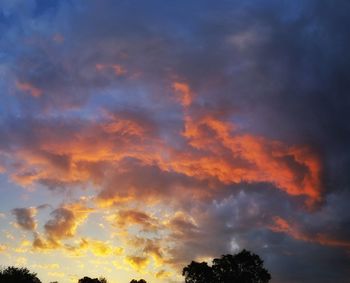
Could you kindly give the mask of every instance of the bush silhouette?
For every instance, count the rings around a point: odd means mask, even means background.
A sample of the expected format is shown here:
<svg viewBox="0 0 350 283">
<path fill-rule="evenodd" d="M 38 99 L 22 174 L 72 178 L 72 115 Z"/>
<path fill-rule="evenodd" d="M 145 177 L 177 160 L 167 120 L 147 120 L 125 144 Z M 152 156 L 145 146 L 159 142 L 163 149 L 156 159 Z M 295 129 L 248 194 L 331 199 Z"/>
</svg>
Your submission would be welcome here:
<svg viewBox="0 0 350 283">
<path fill-rule="evenodd" d="M 98 278 L 100 279 L 95 278 L 93 279 L 89 277 L 85 277 L 80 279 L 79 279 L 78 283 L 107 283 L 107 280 L 104 278 Z"/>
<path fill-rule="evenodd" d="M 35 273 L 30 272 L 27 268 L 19 268 L 11 266 L 5 269 L 1 269 L 0 272 L 0 282 L 13 283 L 41 283 L 41 281 L 37 278 L 37 274 Z"/>
<path fill-rule="evenodd" d="M 271 276 L 268 271 L 264 268 L 262 259 L 257 255 L 246 250 L 242 250 L 240 253 L 233 255 L 227 254 L 213 260 L 212 268 L 205 262 L 200 263 L 193 261 L 183 269 L 183 275 L 186 283 L 269 283 Z"/>
<path fill-rule="evenodd" d="M 134 279 L 129 282 L 131 283 L 147 283 L 144 279 L 136 280 Z"/>
</svg>

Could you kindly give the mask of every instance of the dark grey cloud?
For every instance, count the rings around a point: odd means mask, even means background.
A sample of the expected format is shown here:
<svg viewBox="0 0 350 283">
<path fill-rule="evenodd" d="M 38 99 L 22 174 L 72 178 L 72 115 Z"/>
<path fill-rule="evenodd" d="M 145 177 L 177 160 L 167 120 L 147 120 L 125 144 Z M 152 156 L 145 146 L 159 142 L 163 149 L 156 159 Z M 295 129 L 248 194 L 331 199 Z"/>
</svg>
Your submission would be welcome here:
<svg viewBox="0 0 350 283">
<path fill-rule="evenodd" d="M 343 211 L 343 201 L 339 201 L 340 207 L 335 209 L 334 197 L 330 197 L 325 207 L 321 210 L 312 212 L 302 211 L 296 203 L 291 202 L 282 195 L 274 191 L 250 190 L 246 188 L 235 194 L 205 205 L 193 205 L 182 215 L 175 216 L 170 223 L 173 233 L 170 237 L 177 242 L 176 247 L 169 251 L 172 257 L 170 262 L 178 266 L 183 266 L 191 262 L 195 258 L 199 260 L 210 257 L 216 257 L 228 253 L 234 253 L 243 248 L 249 249 L 260 255 L 264 259 L 266 266 L 273 276 L 272 282 L 330 282 L 335 281 L 346 283 L 349 275 L 348 265 L 350 260 L 349 255 L 349 239 L 342 237 L 348 233 L 347 225 L 343 225 L 343 221 L 348 218 L 348 213 Z M 283 217 L 292 222 L 297 223 L 298 227 L 286 232 L 276 232 L 271 229 L 276 215 Z M 321 242 L 317 240 L 321 234 L 325 236 L 325 241 Z M 348 196 L 342 195 L 345 204 L 348 200 Z M 345 247 L 341 244 L 347 243 Z"/>
<path fill-rule="evenodd" d="M 37 225 L 36 222 L 35 218 L 36 210 L 35 208 L 16 208 L 12 210 L 12 212 L 16 218 L 16 222 L 19 227 L 25 230 L 33 231 L 35 230 Z"/>
</svg>

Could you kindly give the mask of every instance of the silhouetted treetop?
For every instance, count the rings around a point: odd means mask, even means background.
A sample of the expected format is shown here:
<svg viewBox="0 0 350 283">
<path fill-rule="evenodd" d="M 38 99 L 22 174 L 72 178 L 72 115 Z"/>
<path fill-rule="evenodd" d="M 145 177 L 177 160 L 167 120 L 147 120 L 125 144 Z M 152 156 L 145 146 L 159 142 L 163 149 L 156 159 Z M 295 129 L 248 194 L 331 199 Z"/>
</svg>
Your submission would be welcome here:
<svg viewBox="0 0 350 283">
<path fill-rule="evenodd" d="M 131 283 L 147 283 L 144 279 L 136 280 L 134 279 L 129 282 Z"/>
<path fill-rule="evenodd" d="M 5 269 L 1 269 L 0 272 L 0 282 L 13 283 L 41 283 L 41 281 L 37 278 L 37 274 L 35 273 L 30 272 L 27 268 L 19 268 L 11 266 Z"/>
<path fill-rule="evenodd" d="M 100 279 L 95 278 L 93 279 L 89 277 L 85 277 L 80 279 L 79 279 L 78 283 L 107 283 L 107 280 L 104 278 L 98 278 Z"/>
<path fill-rule="evenodd" d="M 192 261 L 190 265 L 189 265 L 183 269 L 182 275 L 185 276 L 185 282 L 188 283 L 207 283 L 214 282 L 214 273 L 211 267 L 210 268 L 206 262 L 199 263 L 194 261 Z"/>
<path fill-rule="evenodd" d="M 192 261 L 190 265 L 186 266 L 183 270 L 183 274 L 186 283 L 265 283 L 270 282 L 271 276 L 267 270 L 263 266 L 263 260 L 257 255 L 246 250 L 242 250 L 240 253 L 233 255 L 228 254 L 224 255 L 220 258 L 215 258 L 211 267 L 205 262 L 199 263 Z"/>
</svg>

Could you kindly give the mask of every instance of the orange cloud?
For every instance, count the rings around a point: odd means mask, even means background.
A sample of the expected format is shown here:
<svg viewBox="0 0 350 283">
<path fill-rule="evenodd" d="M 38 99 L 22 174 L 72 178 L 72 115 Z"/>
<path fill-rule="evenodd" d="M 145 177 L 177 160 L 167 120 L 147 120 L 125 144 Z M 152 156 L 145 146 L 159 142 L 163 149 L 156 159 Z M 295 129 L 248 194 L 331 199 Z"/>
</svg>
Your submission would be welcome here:
<svg viewBox="0 0 350 283">
<path fill-rule="evenodd" d="M 88 216 L 92 211 L 92 209 L 78 203 L 71 204 L 65 205 L 55 210 L 51 213 L 53 218 L 46 223 L 44 227 L 47 238 L 55 242 L 59 242 L 61 239 L 70 238 L 74 236 L 76 232 L 77 227 L 83 223 Z"/>
<path fill-rule="evenodd" d="M 115 76 L 121 76 L 125 74 L 126 72 L 126 71 L 121 65 L 115 64 L 110 67 L 115 71 L 113 72 L 117 75 Z"/>
<path fill-rule="evenodd" d="M 164 258 L 165 256 L 160 244 L 161 243 L 157 243 L 158 240 L 153 241 L 148 239 L 147 238 L 145 245 L 143 249 L 143 252 L 153 257 L 155 264 L 159 266 L 164 264 Z"/>
<path fill-rule="evenodd" d="M 33 246 L 34 250 L 47 250 L 56 249 L 62 246 L 61 245 L 59 242 L 49 238 L 47 239 L 38 233 L 34 233 L 34 238 L 32 246 Z"/>
<path fill-rule="evenodd" d="M 159 266 L 165 263 L 166 259 L 166 256 L 164 248 L 162 246 L 164 243 L 161 238 L 152 236 L 154 237 L 152 239 L 136 236 L 131 233 L 130 233 L 123 235 L 126 239 L 125 243 L 129 246 L 135 248 L 139 249 L 140 253 L 143 255 L 148 257 L 149 259 L 152 258 L 155 265 Z"/>
<path fill-rule="evenodd" d="M 278 141 L 272 140 L 257 136 L 235 132 L 235 126 L 230 123 L 221 121 L 211 116 L 205 116 L 194 121 L 191 117 L 185 117 L 185 130 L 183 133 L 184 137 L 188 139 L 190 145 L 199 151 L 197 158 L 187 154 L 179 154 L 170 166 L 175 170 L 191 176 L 197 176 L 201 178 L 212 176 L 227 184 L 245 182 L 251 183 L 258 182 L 267 182 L 272 183 L 282 190 L 293 196 L 303 195 L 309 197 L 311 203 L 320 199 L 321 187 L 320 179 L 321 169 L 321 165 L 319 160 L 315 154 L 306 146 L 294 146 L 290 147 Z"/>
<path fill-rule="evenodd" d="M 224 184 L 251 183 L 270 183 L 291 196 L 305 196 L 310 206 L 321 199 L 321 185 L 320 178 L 322 167 L 318 156 L 307 146 L 288 145 L 276 140 L 241 132 L 232 122 L 221 120 L 210 113 L 203 115 L 195 109 L 190 109 L 193 94 L 188 85 L 177 82 L 173 84 L 174 91 L 181 94 L 181 102 L 186 108 L 184 115 L 184 130 L 177 138 L 183 140 L 183 146 L 179 148 L 173 146 L 157 134 L 155 123 L 134 114 L 124 113 L 109 115 L 105 120 L 90 122 L 71 133 L 60 134 L 63 129 L 52 132 L 50 126 L 41 127 L 36 138 L 37 143 L 31 147 L 18 148 L 14 154 L 20 162 L 18 167 L 12 171 L 12 179 L 25 186 L 38 182 L 54 186 L 77 184 L 91 181 L 98 185 L 105 184 L 106 176 L 118 175 L 124 169 L 119 165 L 125 160 L 135 159 L 140 166 L 157 166 L 164 174 L 174 172 L 201 181 L 215 180 Z M 104 204 L 108 205 L 118 202 L 124 202 L 137 197 L 137 187 L 125 185 L 124 194 L 104 194 Z M 155 196 L 160 188 L 152 187 Z"/>
<path fill-rule="evenodd" d="M 154 159 L 154 154 L 150 147 L 156 146 L 158 142 L 150 137 L 151 130 L 145 121 L 138 121 L 131 118 L 125 118 L 117 116 L 111 116 L 108 120 L 97 123 L 90 124 L 88 128 L 84 128 L 67 138 L 61 135 L 54 135 L 49 127 L 42 127 L 38 137 L 39 144 L 32 148 L 26 148 L 18 149 L 15 154 L 20 162 L 16 169 L 11 174 L 11 178 L 16 182 L 24 186 L 27 186 L 38 181 L 50 182 L 54 181 L 58 184 L 74 184 L 88 181 L 99 182 L 105 173 L 99 167 L 100 163 L 108 162 L 109 164 L 123 160 L 124 158 L 133 157 L 141 159 L 148 163 L 152 163 Z M 147 143 L 152 144 L 147 148 Z"/>
<path fill-rule="evenodd" d="M 350 249 L 350 241 L 347 241 L 335 239 L 330 236 L 326 234 L 321 233 L 313 234 L 307 234 L 304 232 L 295 224 L 290 223 L 286 220 L 278 216 L 274 217 L 274 224 L 269 227 L 272 231 L 280 233 L 285 233 L 293 238 L 297 240 L 314 243 L 327 246 L 341 247 L 343 248 Z"/>
<path fill-rule="evenodd" d="M 7 246 L 5 245 L 0 244 L 0 253 L 5 252 L 7 250 Z"/>
<path fill-rule="evenodd" d="M 119 119 L 109 122 L 105 123 L 102 127 L 105 132 L 109 134 L 119 134 L 123 136 L 133 136 L 142 137 L 145 133 L 145 129 L 139 124 L 134 121 L 129 120 L 125 119 Z"/>
<path fill-rule="evenodd" d="M 112 70 L 117 77 L 122 76 L 126 74 L 126 71 L 124 67 L 118 64 L 96 64 L 95 66 L 97 71 Z"/>
<path fill-rule="evenodd" d="M 190 106 L 193 100 L 193 93 L 190 89 L 189 85 L 183 82 L 174 82 L 172 86 L 178 99 L 183 106 L 186 107 Z"/>
<path fill-rule="evenodd" d="M 171 272 L 166 271 L 166 270 L 163 269 L 161 270 L 160 271 L 156 273 L 155 277 L 159 279 L 169 278 L 171 276 Z"/>
<path fill-rule="evenodd" d="M 119 211 L 117 215 L 116 214 L 115 222 L 119 227 L 123 228 L 136 224 L 141 226 L 144 230 L 149 231 L 155 231 L 159 228 L 158 227 L 156 219 L 153 218 L 144 212 L 139 211 L 135 210 L 121 210 L 123 211 Z"/>
<path fill-rule="evenodd" d="M 21 82 L 17 81 L 16 83 L 16 87 L 20 90 L 24 92 L 29 93 L 31 96 L 36 97 L 40 97 L 42 94 L 42 90 L 41 90 L 38 88 L 29 83 L 25 82 Z"/>
<path fill-rule="evenodd" d="M 186 118 L 183 136 L 188 142 L 189 148 L 178 150 L 167 145 L 160 139 L 151 135 L 142 123 L 138 121 L 125 119 L 117 119 L 93 125 L 77 133 L 71 138 L 66 140 L 50 138 L 51 132 L 41 142 L 39 151 L 20 149 L 15 153 L 23 165 L 12 174 L 12 178 L 25 186 L 37 181 L 54 180 L 68 184 L 90 181 L 101 183 L 107 171 L 100 166 L 108 166 L 119 163 L 128 158 L 134 158 L 146 166 L 155 165 L 165 172 L 175 172 L 201 180 L 216 179 L 225 184 L 267 182 L 273 184 L 290 195 L 297 196 L 306 196 L 312 203 L 320 199 L 321 189 L 320 177 L 321 171 L 321 165 L 316 155 L 307 146 L 289 146 L 280 142 L 253 135 L 238 133 L 231 123 L 221 121 L 211 116 L 207 116 L 194 120 Z M 123 198 L 127 200 L 130 195 L 124 194 Z M 46 132 L 44 128 L 40 131 Z"/>
<path fill-rule="evenodd" d="M 184 232 L 196 231 L 198 228 L 194 220 L 194 219 L 187 215 L 186 215 L 182 212 L 176 212 L 174 216 L 168 221 L 166 225 L 172 232 L 175 236 L 176 237 L 180 237 L 182 236 Z"/>
</svg>

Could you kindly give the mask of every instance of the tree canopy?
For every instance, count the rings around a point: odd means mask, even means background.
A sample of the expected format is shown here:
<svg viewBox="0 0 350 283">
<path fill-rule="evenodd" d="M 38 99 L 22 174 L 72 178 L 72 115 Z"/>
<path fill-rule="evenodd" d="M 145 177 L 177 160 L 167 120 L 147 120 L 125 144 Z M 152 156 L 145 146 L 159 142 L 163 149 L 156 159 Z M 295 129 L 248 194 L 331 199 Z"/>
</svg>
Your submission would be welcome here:
<svg viewBox="0 0 350 283">
<path fill-rule="evenodd" d="M 193 261 L 188 266 L 183 269 L 183 274 L 185 277 L 185 282 L 188 283 L 206 283 L 214 282 L 214 273 L 212 268 L 208 266 L 209 265 L 205 262 L 200 263 Z"/>
<path fill-rule="evenodd" d="M 79 279 L 78 283 L 107 283 L 107 280 L 104 278 L 98 278 L 100 279 L 95 278 L 93 279 L 89 277 L 85 277 L 80 279 Z"/>
<path fill-rule="evenodd" d="M 234 255 L 227 254 L 222 256 L 221 258 L 215 258 L 211 267 L 205 262 L 200 263 L 193 261 L 183 269 L 183 275 L 186 283 L 265 283 L 270 282 L 271 276 L 267 270 L 263 266 L 263 260 L 257 255 L 246 250 L 242 250 L 241 252 Z"/>
<path fill-rule="evenodd" d="M 27 268 L 19 268 L 11 266 L 5 269 L 1 269 L 0 272 L 0 282 L 13 283 L 41 283 L 41 281 L 37 278 L 37 274 L 35 273 L 30 272 Z"/>
<path fill-rule="evenodd" d="M 134 279 L 129 282 L 131 283 L 147 283 L 144 279 L 136 280 Z"/>
</svg>

